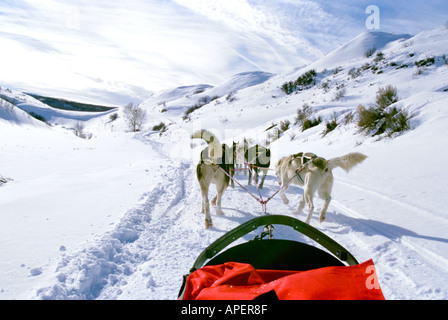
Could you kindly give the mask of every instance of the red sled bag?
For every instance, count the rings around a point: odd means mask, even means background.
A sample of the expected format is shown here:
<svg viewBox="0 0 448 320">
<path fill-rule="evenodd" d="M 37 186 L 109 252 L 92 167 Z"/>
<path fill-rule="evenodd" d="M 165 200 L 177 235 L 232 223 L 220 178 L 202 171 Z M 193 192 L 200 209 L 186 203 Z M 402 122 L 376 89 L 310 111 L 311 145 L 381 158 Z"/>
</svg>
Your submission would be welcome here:
<svg viewBox="0 0 448 320">
<path fill-rule="evenodd" d="M 345 266 L 327 267 L 306 271 L 258 270 L 249 264 L 232 262 L 211 266 L 207 266 L 195 271 L 188 277 L 185 291 L 184 300 L 251 300 L 274 290 L 278 300 L 384 300 L 376 274 L 373 261 L 369 260 L 361 264 L 353 266 Z"/>
<path fill-rule="evenodd" d="M 249 300 L 253 299 L 290 300 L 384 300 L 373 261 L 369 260 L 360 264 L 350 252 L 328 236 L 309 225 L 289 216 L 277 215 L 268 215 L 255 218 L 228 232 L 210 245 L 199 255 L 189 273 L 185 276 L 177 299 L 190 300 Z M 279 239 L 273 239 L 273 223 L 291 227 L 296 231 L 318 243 L 324 249 L 298 241 Z M 265 231 L 248 242 L 229 247 L 231 243 L 256 230 L 263 225 Z"/>
</svg>

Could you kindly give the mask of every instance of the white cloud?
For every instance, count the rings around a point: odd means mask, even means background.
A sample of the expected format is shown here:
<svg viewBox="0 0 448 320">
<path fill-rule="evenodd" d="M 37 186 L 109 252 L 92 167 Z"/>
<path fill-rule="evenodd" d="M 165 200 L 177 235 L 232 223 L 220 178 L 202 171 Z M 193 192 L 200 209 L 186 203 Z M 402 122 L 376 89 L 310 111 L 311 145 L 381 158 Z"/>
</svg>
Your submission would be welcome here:
<svg viewBox="0 0 448 320">
<path fill-rule="evenodd" d="M 303 24 L 303 21 L 294 20 L 302 18 L 296 15 L 297 11 L 301 11 L 301 16 L 308 16 L 309 13 L 315 12 L 316 6 L 308 9 L 303 6 L 308 3 L 314 4 L 314 2 L 308 1 L 294 1 L 293 8 L 296 12 L 290 12 L 287 1 L 259 1 L 237 0 L 173 0 L 176 2 L 202 15 L 208 19 L 219 22 L 239 32 L 249 34 L 253 37 L 260 37 L 268 47 L 275 48 L 277 52 L 281 52 L 290 59 L 294 56 L 296 56 L 295 62 L 301 57 L 302 62 L 321 56 L 322 52 L 317 48 L 312 46 L 304 35 L 299 33 L 300 28 L 298 26 Z M 322 25 L 322 20 L 320 24 L 316 23 L 316 25 Z"/>
<path fill-rule="evenodd" d="M 68 3 L 57 0 L 39 1 L 17 1 L 8 6 L 0 4 L 0 14 L 8 18 L 0 21 L 0 46 L 12 48 L 2 52 L 0 57 L 9 67 L 0 80 L 6 84 L 27 87 L 31 91 L 48 90 L 47 94 L 73 95 L 78 90 L 76 99 L 99 99 L 92 92 L 110 92 L 114 100 L 117 90 L 121 90 L 120 95 L 143 100 L 151 91 L 179 85 L 195 84 L 199 82 L 217 84 L 235 73 L 258 69 L 276 72 L 305 61 L 290 48 L 283 48 L 281 43 L 273 41 L 267 33 L 259 32 L 251 35 L 262 26 L 267 26 L 271 20 L 242 2 L 236 12 L 221 4 L 206 14 L 213 15 L 213 20 L 173 2 L 153 0 L 108 1 L 100 0 L 95 1 L 79 0 Z M 122 104 L 126 101 L 114 102 L 103 96 L 104 102 Z"/>
<path fill-rule="evenodd" d="M 118 92 L 128 99 L 143 99 L 151 92 L 174 86 L 202 83 L 218 84 L 237 72 L 252 70 L 280 72 L 303 64 L 320 55 L 320 51 L 312 47 L 306 39 L 283 28 L 275 11 L 266 10 L 267 7 L 257 7 L 243 0 L 211 1 L 192 1 L 186 2 L 149 0 L 110 1 L 98 0 L 94 1 L 80 0 L 68 2 L 56 0 L 30 1 L 20 0 L 6 5 L 0 4 L 0 14 L 8 19 L 0 20 L 0 46 L 12 48 L 7 52 L 1 52 L 1 59 L 7 62 L 8 67 L 1 80 L 5 84 L 15 85 L 31 91 L 48 91 L 45 93 L 85 100 L 103 98 L 105 103 L 124 104 L 126 101 L 113 101 L 105 97 L 98 97 L 97 93 L 110 91 L 112 99 L 116 98 Z"/>
</svg>

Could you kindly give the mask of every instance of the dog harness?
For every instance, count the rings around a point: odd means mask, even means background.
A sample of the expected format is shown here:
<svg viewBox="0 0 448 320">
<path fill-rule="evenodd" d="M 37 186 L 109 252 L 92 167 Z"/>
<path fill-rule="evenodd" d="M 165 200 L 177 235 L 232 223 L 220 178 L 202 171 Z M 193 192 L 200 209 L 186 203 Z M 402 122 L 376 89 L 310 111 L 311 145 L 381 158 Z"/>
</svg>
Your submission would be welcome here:
<svg viewBox="0 0 448 320">
<path fill-rule="evenodd" d="M 301 166 L 298 168 L 297 168 L 295 172 L 297 177 L 301 182 L 303 185 L 304 183 L 304 181 L 300 175 L 300 173 L 304 168 L 308 166 L 311 161 L 316 158 L 317 158 L 317 155 L 313 153 L 305 153 L 301 152 L 294 155 L 293 156 L 294 159 L 300 159 Z"/>
</svg>

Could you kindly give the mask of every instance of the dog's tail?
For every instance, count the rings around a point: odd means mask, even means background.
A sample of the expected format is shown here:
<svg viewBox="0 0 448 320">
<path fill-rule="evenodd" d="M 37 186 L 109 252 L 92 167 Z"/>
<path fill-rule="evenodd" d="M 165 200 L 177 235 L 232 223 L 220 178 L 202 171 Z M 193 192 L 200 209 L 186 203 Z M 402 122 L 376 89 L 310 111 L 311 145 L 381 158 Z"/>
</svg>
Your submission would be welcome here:
<svg viewBox="0 0 448 320">
<path fill-rule="evenodd" d="M 334 168 L 339 167 L 343 169 L 347 172 L 348 172 L 355 166 L 363 161 L 367 158 L 367 156 L 361 153 L 350 153 L 343 156 L 329 159 L 326 163 L 326 167 L 331 170 Z"/>
<path fill-rule="evenodd" d="M 207 130 L 203 129 L 203 130 L 196 131 L 196 132 L 192 134 L 191 139 L 201 139 L 205 140 L 208 145 L 209 145 L 208 152 L 209 157 L 213 159 L 218 159 L 222 157 L 222 146 L 219 140 L 214 134 Z"/>
</svg>

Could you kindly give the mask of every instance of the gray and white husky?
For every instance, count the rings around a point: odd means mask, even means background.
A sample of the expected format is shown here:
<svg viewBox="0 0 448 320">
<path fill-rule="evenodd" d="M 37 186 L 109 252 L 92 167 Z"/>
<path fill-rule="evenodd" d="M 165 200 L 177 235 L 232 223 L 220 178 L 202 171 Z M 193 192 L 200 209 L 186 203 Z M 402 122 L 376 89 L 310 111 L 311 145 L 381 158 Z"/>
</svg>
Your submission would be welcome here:
<svg viewBox="0 0 448 320">
<path fill-rule="evenodd" d="M 332 169 L 339 167 L 348 172 L 356 165 L 360 163 L 368 157 L 360 153 L 350 153 L 340 157 L 337 157 L 327 160 L 312 153 L 302 153 L 302 152 L 281 158 L 276 165 L 276 173 L 279 184 L 283 187 L 280 192 L 281 197 L 285 205 L 289 203 L 285 193 L 291 183 L 297 184 L 304 187 L 304 193 L 296 213 L 301 213 L 307 203 L 309 207 L 309 212 L 306 221 L 309 225 L 314 210 L 313 197 L 317 190 L 319 195 L 325 202 L 320 212 L 319 221 L 322 222 L 325 220 L 328 207 L 331 200 L 331 194 L 334 178 L 333 179 Z"/>
<path fill-rule="evenodd" d="M 235 167 L 235 152 L 236 144 L 234 143 L 232 147 L 229 147 L 225 144 L 221 144 L 218 138 L 208 130 L 201 130 L 194 133 L 191 137 L 193 139 L 202 139 L 206 141 L 208 145 L 201 153 L 201 158 L 196 170 L 197 178 L 201 189 L 202 201 L 202 207 L 201 212 L 205 214 L 205 227 L 210 229 L 213 225 L 212 219 L 210 213 L 210 205 L 208 197 L 209 189 L 210 185 L 212 182 L 216 184 L 217 193 L 210 203 L 216 207 L 216 214 L 220 215 L 224 214 L 221 208 L 221 202 L 222 196 L 229 184 L 230 178 L 229 176 L 233 176 Z"/>
</svg>

